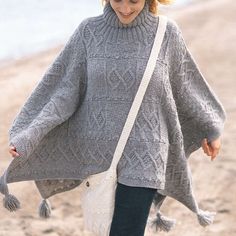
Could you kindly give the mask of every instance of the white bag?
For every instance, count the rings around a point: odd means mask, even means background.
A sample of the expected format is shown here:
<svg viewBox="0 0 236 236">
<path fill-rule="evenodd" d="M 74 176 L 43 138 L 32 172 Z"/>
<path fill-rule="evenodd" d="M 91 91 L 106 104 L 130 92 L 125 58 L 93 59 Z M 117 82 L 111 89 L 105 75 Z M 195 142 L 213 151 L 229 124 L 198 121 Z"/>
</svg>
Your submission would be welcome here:
<svg viewBox="0 0 236 236">
<path fill-rule="evenodd" d="M 156 60 L 158 56 L 163 39 L 166 27 L 167 21 L 166 17 L 162 16 L 159 16 L 159 22 L 154 42 L 148 63 L 138 90 L 130 110 L 125 124 L 118 142 L 113 158 L 110 168 L 107 171 L 92 175 L 87 178 L 80 184 L 81 192 L 81 201 L 85 228 L 89 231 L 93 232 L 96 236 L 109 236 L 110 229 L 113 216 L 115 199 L 115 194 L 117 183 L 117 175 L 116 171 L 117 165 L 122 155 L 125 146 L 142 102 L 145 92 L 150 80 L 154 70 L 156 64 Z"/>
</svg>

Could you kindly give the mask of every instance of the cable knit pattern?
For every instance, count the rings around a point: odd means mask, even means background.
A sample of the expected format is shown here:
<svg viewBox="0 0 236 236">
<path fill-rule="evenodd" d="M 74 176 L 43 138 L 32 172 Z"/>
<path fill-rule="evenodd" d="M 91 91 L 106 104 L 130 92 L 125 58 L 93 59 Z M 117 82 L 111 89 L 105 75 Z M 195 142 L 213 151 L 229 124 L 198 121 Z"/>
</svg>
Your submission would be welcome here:
<svg viewBox="0 0 236 236">
<path fill-rule="evenodd" d="M 148 11 L 147 5 L 132 23 L 125 25 L 120 22 L 109 4 L 107 4 L 102 15 L 86 19 L 81 23 L 31 94 L 15 119 L 9 132 L 10 138 L 9 143 L 15 146 L 21 157 L 13 159 L 7 171 L 7 183 L 26 180 L 35 180 L 41 195 L 45 197 L 74 188 L 87 176 L 107 170 L 110 165 L 114 151 L 142 77 L 147 63 L 158 25 L 158 18 Z M 179 28 L 173 20 L 169 19 L 166 31 L 156 66 L 135 123 L 121 159 L 118 165 L 118 181 L 126 185 L 156 188 L 165 195 L 172 196 L 185 204 L 191 209 L 196 208 L 192 200 L 191 177 L 187 164 L 187 158 L 192 152 L 200 147 L 201 140 L 206 137 L 212 140 L 221 134 L 225 118 L 225 113 L 222 106 L 202 75 L 187 48 Z"/>
</svg>

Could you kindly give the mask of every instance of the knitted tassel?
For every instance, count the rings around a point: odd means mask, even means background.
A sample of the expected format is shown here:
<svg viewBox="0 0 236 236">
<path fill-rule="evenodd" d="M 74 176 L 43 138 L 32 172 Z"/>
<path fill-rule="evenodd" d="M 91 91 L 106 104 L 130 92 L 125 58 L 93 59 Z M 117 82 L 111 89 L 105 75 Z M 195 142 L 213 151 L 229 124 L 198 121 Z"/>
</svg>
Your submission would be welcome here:
<svg viewBox="0 0 236 236">
<path fill-rule="evenodd" d="M 51 215 L 51 207 L 49 201 L 45 199 L 43 199 L 39 207 L 39 216 L 42 218 L 49 218 Z"/>
<path fill-rule="evenodd" d="M 20 209 L 20 203 L 18 199 L 13 195 L 9 194 L 9 190 L 6 181 L 6 173 L 7 173 L 6 171 L 0 179 L 0 192 L 6 196 L 3 199 L 3 205 L 5 208 L 11 212 L 15 211 L 19 209 Z"/>
<path fill-rule="evenodd" d="M 20 209 L 20 203 L 17 198 L 14 195 L 9 194 L 5 195 L 5 196 L 3 200 L 3 204 L 5 208 L 11 212 L 15 211 L 19 209 Z"/>
<path fill-rule="evenodd" d="M 176 221 L 173 219 L 168 218 L 162 215 L 161 212 L 158 212 L 155 219 L 153 221 L 152 219 L 150 223 L 149 223 L 151 228 L 154 228 L 157 232 L 160 231 L 169 232 L 175 225 Z"/>
<path fill-rule="evenodd" d="M 214 219 L 214 217 L 216 214 L 216 212 L 211 212 L 200 210 L 199 210 L 197 214 L 198 220 L 200 225 L 204 227 L 205 227 L 213 223 Z"/>
</svg>

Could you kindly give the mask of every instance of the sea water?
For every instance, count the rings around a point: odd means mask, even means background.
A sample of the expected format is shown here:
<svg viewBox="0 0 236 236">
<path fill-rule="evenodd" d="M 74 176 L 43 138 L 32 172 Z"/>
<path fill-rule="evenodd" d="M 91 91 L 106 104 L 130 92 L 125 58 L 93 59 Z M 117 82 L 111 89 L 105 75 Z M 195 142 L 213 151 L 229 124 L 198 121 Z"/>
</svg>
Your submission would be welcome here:
<svg viewBox="0 0 236 236">
<path fill-rule="evenodd" d="M 88 17 L 102 14 L 103 8 L 101 0 L 0 0 L 0 62 L 7 60 L 15 59 L 51 48 L 66 42 L 82 20 Z M 191 0 L 176 0 L 172 7 L 179 6 L 191 2 Z"/>
</svg>

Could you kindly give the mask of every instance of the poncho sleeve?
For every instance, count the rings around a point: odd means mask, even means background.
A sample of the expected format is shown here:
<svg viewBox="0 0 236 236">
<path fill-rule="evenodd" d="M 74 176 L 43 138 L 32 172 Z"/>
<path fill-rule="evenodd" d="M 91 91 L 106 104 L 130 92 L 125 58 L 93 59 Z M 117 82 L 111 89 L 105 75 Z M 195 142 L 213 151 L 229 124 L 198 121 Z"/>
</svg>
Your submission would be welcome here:
<svg viewBox="0 0 236 236">
<path fill-rule="evenodd" d="M 177 24 L 173 21 L 172 28 L 172 34 L 170 38 L 170 45 L 171 45 L 169 53 L 170 57 L 169 72 L 169 77 L 176 106 L 183 135 L 185 151 L 187 155 L 201 147 L 201 142 L 205 137 L 209 142 L 217 138 L 221 135 L 224 126 L 225 116 L 225 112 L 223 107 L 216 95 L 212 90 L 204 77 L 189 50 L 182 35 L 181 31 Z"/>
<path fill-rule="evenodd" d="M 86 88 L 86 51 L 83 39 L 83 24 L 81 23 L 72 35 L 66 44 L 44 75 L 40 82 L 36 86 L 15 118 L 9 131 L 9 145 L 15 146 L 17 151 L 21 156 L 26 158 L 31 154 L 42 139 L 49 131 L 69 118 L 79 106 Z"/>
</svg>

